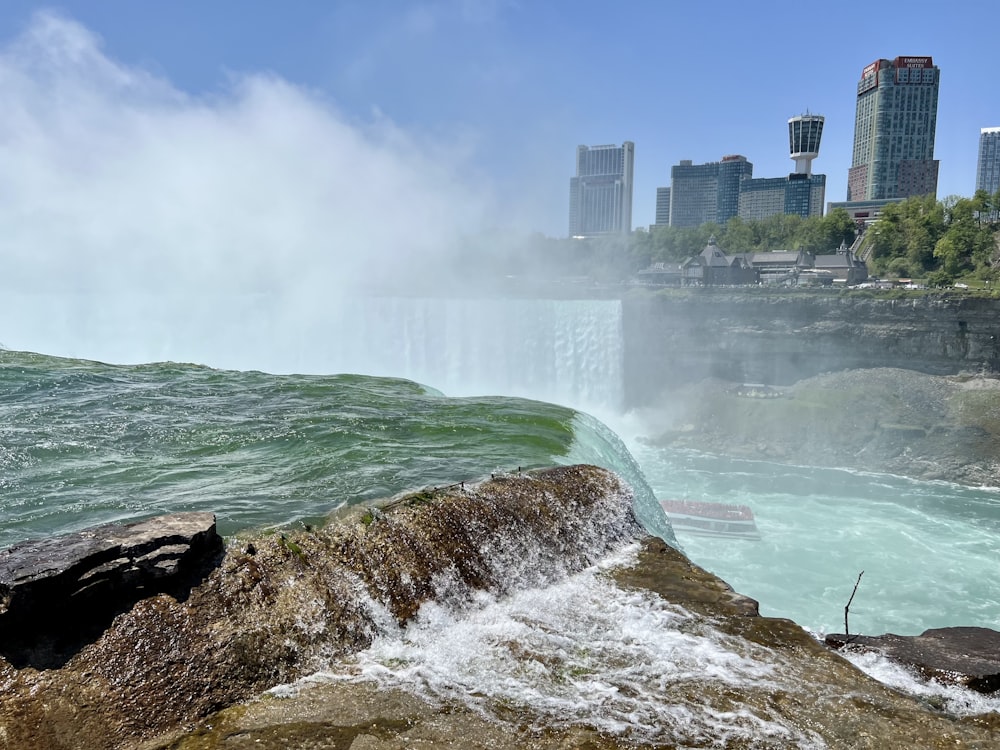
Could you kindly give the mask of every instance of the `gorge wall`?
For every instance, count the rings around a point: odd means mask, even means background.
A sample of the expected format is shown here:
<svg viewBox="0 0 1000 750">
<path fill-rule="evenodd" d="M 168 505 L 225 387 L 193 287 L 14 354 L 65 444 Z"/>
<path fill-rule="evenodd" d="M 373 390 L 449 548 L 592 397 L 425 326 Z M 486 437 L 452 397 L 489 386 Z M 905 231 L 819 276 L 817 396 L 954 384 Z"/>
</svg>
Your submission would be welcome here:
<svg viewBox="0 0 1000 750">
<path fill-rule="evenodd" d="M 625 398 L 627 407 L 651 403 L 663 390 L 712 377 L 730 381 L 786 385 L 820 373 L 855 368 L 891 367 L 939 375 L 1000 371 L 1000 300 L 948 294 L 903 298 L 853 295 L 827 291 L 751 291 L 700 289 L 637 294 L 623 299 Z"/>
</svg>

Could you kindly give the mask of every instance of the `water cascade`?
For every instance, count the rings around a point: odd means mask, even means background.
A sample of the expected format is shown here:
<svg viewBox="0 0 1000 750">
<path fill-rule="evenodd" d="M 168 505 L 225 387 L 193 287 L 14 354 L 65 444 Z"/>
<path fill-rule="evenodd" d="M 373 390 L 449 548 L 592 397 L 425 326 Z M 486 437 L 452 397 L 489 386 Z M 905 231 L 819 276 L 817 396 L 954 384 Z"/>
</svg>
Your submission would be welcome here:
<svg viewBox="0 0 1000 750">
<path fill-rule="evenodd" d="M 354 373 L 407 378 L 431 386 L 451 396 L 480 395 L 522 396 L 578 407 L 615 411 L 623 401 L 623 336 L 620 300 L 477 299 L 378 297 L 335 297 L 323 302 L 298 303 L 268 295 L 174 297 L 107 294 L 96 307 L 89 296 L 13 293 L 0 300 L 0 312 L 9 323 L 0 340 L 9 348 L 118 363 L 191 362 L 221 368 L 286 373 Z"/>
</svg>

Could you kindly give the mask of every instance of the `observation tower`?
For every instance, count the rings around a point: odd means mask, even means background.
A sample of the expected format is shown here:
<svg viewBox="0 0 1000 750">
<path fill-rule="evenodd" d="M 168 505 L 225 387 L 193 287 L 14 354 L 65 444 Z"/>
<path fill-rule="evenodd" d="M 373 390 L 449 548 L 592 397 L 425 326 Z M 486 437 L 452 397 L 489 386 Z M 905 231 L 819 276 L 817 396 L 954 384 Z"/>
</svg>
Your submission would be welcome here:
<svg viewBox="0 0 1000 750">
<path fill-rule="evenodd" d="M 808 113 L 788 119 L 790 152 L 790 158 L 795 161 L 795 174 L 811 175 L 811 162 L 818 156 L 825 117 Z"/>
</svg>

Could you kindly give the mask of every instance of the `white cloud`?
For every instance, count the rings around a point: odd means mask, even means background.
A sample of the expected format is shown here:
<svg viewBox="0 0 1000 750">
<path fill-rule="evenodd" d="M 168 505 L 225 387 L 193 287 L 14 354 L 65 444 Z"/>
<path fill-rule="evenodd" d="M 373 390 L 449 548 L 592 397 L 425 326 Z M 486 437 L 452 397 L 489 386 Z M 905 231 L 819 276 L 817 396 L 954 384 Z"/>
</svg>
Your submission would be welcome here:
<svg viewBox="0 0 1000 750">
<path fill-rule="evenodd" d="M 217 287 L 242 292 L 341 287 L 362 276 L 384 273 L 402 261 L 429 260 L 460 232 L 479 226 L 483 201 L 461 178 L 462 158 L 446 146 L 413 137 L 382 116 L 365 123 L 350 121 L 320 95 L 273 76 L 250 74 L 234 77 L 228 90 L 209 97 L 193 98 L 162 79 L 108 58 L 95 34 L 63 16 L 39 13 L 28 31 L 0 52 L 0 96 L 6 112 L 0 123 L 0 283 L 20 289 L 137 289 L 169 292 Z"/>
</svg>

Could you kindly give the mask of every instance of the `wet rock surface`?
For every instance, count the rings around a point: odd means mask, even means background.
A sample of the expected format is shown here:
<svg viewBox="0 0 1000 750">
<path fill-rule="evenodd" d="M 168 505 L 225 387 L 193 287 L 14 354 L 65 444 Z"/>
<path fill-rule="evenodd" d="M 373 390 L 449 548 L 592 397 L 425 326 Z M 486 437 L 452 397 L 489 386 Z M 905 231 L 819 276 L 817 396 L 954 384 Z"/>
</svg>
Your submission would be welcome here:
<svg viewBox="0 0 1000 750">
<path fill-rule="evenodd" d="M 897 747 L 989 749 L 1000 740 L 1000 716 L 951 717 L 873 681 L 789 620 L 756 616 L 756 604 L 657 539 L 645 539 L 635 563 L 613 570 L 612 577 L 621 588 L 661 598 L 693 614 L 692 627 L 715 627 L 773 665 L 777 673 L 790 680 L 769 679 L 759 686 L 736 686 L 706 675 L 692 683 L 690 675 L 664 673 L 662 691 L 714 707 L 723 725 L 749 715 L 802 728 L 797 737 L 760 733 L 749 737 L 693 741 L 665 732 L 659 740 L 643 740 L 600 732 L 586 722 L 537 728 L 531 715 L 510 713 L 491 716 L 460 701 L 431 702 L 401 689 L 380 687 L 372 683 L 322 683 L 303 686 L 294 698 L 265 697 L 222 711 L 194 729 L 168 734 L 143 746 L 143 750 L 202 750 L 299 747 L 364 750 L 404 750 L 427 747 L 546 750 L 705 747 L 783 749 L 795 747 L 880 750 Z"/>
<path fill-rule="evenodd" d="M 1000 632 L 989 628 L 977 627 L 950 627 L 926 630 L 919 636 L 903 636 L 892 634 L 876 636 L 829 634 L 825 639 L 827 644 L 839 649 L 845 648 L 876 651 L 902 664 L 910 666 L 929 678 L 948 684 L 957 684 L 982 693 L 994 693 L 1000 689 Z"/>
<path fill-rule="evenodd" d="M 350 509 L 322 529 L 232 539 L 220 564 L 182 600 L 163 592 L 140 600 L 58 668 L 19 667 L 0 657 L 0 748 L 206 750 L 213 748 L 334 748 L 346 750 L 433 747 L 478 748 L 673 748 L 677 747 L 992 748 L 1000 741 L 1000 717 L 955 718 L 880 685 L 788 620 L 758 617 L 756 603 L 689 561 L 682 553 L 643 533 L 631 513 L 632 493 L 612 472 L 579 465 L 411 494 L 379 507 Z M 589 567 L 612 551 L 627 549 L 635 554 L 602 575 L 631 601 L 637 597 L 670 614 L 683 644 L 723 643 L 722 662 L 743 665 L 761 679 L 739 684 L 699 670 L 683 673 L 655 664 L 656 701 L 701 707 L 719 719 L 720 735 L 683 735 L 662 727 L 652 740 L 600 731 L 588 718 L 546 725 L 529 708 L 450 698 L 432 700 L 363 680 L 302 687 L 293 698 L 262 695 L 264 690 L 324 669 L 371 644 L 387 618 L 404 629 L 422 602 L 453 606 L 483 590 L 499 598 L 530 586 L 547 592 L 553 583 Z M 783 728 L 778 734 L 725 734 L 728 724 L 758 725 Z M 526 666 L 545 667 L 538 655 L 511 642 Z"/>
<path fill-rule="evenodd" d="M 612 472 L 579 465 L 497 478 L 487 482 L 413 493 L 379 508 L 355 508 L 321 529 L 233 540 L 220 563 L 203 581 L 180 597 L 165 592 L 142 598 L 91 639 L 64 652 L 58 663 L 42 663 L 32 648 L 8 648 L 0 660 L 0 746 L 15 748 L 125 748 L 326 666 L 330 660 L 370 645 L 384 611 L 403 624 L 423 602 L 486 590 L 501 594 L 519 585 L 542 585 L 596 560 L 643 533 L 631 513 L 632 493 Z"/>
<path fill-rule="evenodd" d="M 219 558 L 223 544 L 212 513 L 176 513 L 127 524 L 108 524 L 53 538 L 26 541 L 0 552 L 0 652 L 15 664 L 31 663 L 36 666 L 53 666 L 64 653 L 78 647 L 90 631 L 106 626 L 115 615 L 126 610 L 141 599 L 166 590 L 181 598 Z"/>
</svg>

